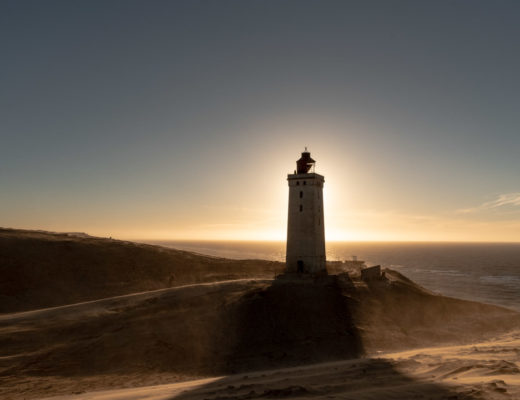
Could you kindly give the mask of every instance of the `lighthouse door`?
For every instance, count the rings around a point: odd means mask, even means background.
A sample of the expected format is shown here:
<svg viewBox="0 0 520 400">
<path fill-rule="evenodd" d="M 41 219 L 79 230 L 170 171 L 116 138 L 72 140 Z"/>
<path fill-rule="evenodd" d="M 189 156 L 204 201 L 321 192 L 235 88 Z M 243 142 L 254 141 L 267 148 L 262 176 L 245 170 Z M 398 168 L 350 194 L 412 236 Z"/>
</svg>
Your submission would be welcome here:
<svg viewBox="0 0 520 400">
<path fill-rule="evenodd" d="M 303 273 L 304 271 L 304 262 L 302 260 L 298 260 L 297 263 L 297 272 L 299 273 Z"/>
</svg>

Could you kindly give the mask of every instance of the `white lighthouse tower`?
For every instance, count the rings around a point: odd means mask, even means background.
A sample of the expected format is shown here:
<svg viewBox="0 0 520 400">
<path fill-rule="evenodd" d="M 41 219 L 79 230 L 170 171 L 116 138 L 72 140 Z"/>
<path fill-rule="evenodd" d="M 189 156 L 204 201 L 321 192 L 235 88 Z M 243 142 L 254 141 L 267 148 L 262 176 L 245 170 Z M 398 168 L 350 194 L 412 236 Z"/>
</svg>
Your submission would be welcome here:
<svg viewBox="0 0 520 400">
<path fill-rule="evenodd" d="M 288 221 L 286 257 L 286 273 L 326 273 L 325 240 L 323 210 L 323 191 L 324 177 L 314 172 L 315 163 L 306 147 L 300 158 L 296 163 L 297 167 L 295 174 L 288 174 L 289 194 Z"/>
</svg>

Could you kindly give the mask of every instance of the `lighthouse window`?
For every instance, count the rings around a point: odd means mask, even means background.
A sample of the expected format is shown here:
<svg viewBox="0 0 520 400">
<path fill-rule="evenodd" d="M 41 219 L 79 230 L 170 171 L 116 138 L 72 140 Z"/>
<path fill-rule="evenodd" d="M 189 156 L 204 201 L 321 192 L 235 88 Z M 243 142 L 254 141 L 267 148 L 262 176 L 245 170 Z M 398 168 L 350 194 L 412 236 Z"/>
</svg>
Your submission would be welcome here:
<svg viewBox="0 0 520 400">
<path fill-rule="evenodd" d="M 303 181 L 303 185 L 306 185 L 306 181 Z"/>
<path fill-rule="evenodd" d="M 298 182 L 297 180 L 296 185 L 298 185 L 299 187 L 300 183 L 299 180 Z"/>
<path fill-rule="evenodd" d="M 303 210 L 303 205 L 300 205 L 299 211 L 302 212 Z"/>
<path fill-rule="evenodd" d="M 303 196 L 303 191 L 300 191 L 299 197 L 302 198 Z"/>
</svg>

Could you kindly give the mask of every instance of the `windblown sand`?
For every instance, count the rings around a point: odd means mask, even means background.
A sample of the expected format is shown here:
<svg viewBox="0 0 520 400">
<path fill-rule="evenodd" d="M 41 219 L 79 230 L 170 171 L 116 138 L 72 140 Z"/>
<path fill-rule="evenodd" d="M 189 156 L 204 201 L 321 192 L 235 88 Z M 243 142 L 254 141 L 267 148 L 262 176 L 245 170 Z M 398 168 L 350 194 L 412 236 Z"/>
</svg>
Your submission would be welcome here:
<svg viewBox="0 0 520 400">
<path fill-rule="evenodd" d="M 335 282 L 331 284 L 276 282 L 269 280 L 238 280 L 189 285 L 34 311 L 0 315 L 0 396 L 4 399 L 30 399 L 62 394 L 69 395 L 113 388 L 118 390 L 101 394 L 85 394 L 86 398 L 104 399 L 151 398 L 156 399 L 179 398 L 235 399 L 325 396 L 359 399 L 416 398 L 491 398 L 518 390 L 519 333 L 493 343 L 441 348 L 382 355 L 384 349 L 415 347 L 419 344 L 465 342 L 485 333 L 497 335 L 504 329 L 518 327 L 518 314 L 504 309 L 427 294 L 407 285 L 400 287 L 399 275 L 389 272 L 396 282 L 374 287 L 343 288 Z M 242 374 L 200 382 L 127 391 L 119 389 L 193 380 L 201 377 L 226 375 L 235 371 L 248 371 Z M 393 302 L 384 295 L 393 285 L 400 288 Z M 324 360 L 358 359 L 304 367 Z M 397 305 L 405 300 L 409 302 L 408 313 L 402 312 Z M 429 326 L 422 317 L 430 313 Z M 281 366 L 297 366 L 286 370 L 277 370 Z M 413 308 L 420 318 L 411 318 Z M 459 383 L 465 384 L 455 390 L 451 386 Z M 264 374 L 252 371 L 272 369 Z"/>
<path fill-rule="evenodd" d="M 0 285 L 0 299 L 4 300 L 4 313 L 0 315 L 0 399 L 38 399 L 55 396 L 78 399 L 194 399 L 235 400 L 261 398 L 337 397 L 347 399 L 519 399 L 520 314 L 504 308 L 446 297 L 429 292 L 395 271 L 385 270 L 385 280 L 364 282 L 352 275 L 305 279 L 283 276 L 271 279 L 279 265 L 260 261 L 240 262 L 206 257 L 117 241 L 8 230 L 0 233 L 2 274 L 10 280 Z M 486 338 L 498 338 L 484 343 Z"/>
<path fill-rule="evenodd" d="M 262 371 L 252 373 L 137 388 L 94 392 L 76 395 L 59 396 L 52 399 L 103 400 L 123 400 L 151 399 L 156 400 L 179 399 L 229 399 L 324 398 L 335 399 L 433 399 L 520 399 L 520 331 L 497 339 L 471 345 L 417 349 L 412 351 L 381 354 L 376 358 L 366 358 L 292 368 Z"/>
</svg>

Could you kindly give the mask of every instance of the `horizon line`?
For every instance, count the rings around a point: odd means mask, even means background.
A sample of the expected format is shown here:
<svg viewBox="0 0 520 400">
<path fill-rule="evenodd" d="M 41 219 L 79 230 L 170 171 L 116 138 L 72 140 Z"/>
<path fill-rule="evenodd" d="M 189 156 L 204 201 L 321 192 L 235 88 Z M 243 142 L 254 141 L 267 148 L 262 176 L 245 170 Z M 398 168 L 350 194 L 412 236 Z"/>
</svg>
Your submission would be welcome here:
<svg viewBox="0 0 520 400">
<path fill-rule="evenodd" d="M 203 238 L 192 238 L 188 237 L 184 238 L 154 238 L 132 237 L 126 238 L 114 236 L 110 236 L 92 235 L 86 232 L 80 231 L 56 231 L 44 229 L 33 229 L 6 227 L 0 227 L 0 230 L 10 230 L 17 231 L 36 232 L 54 234 L 83 234 L 92 238 L 118 240 L 120 241 L 143 242 L 241 242 L 245 243 L 250 242 L 281 243 L 286 242 L 286 239 L 225 239 Z M 374 239 L 360 240 L 349 239 L 341 240 L 325 240 L 326 243 L 418 243 L 416 244 L 425 243 L 466 244 L 520 244 L 520 240 L 516 241 L 496 241 L 474 240 L 406 240 L 402 239 L 390 240 L 381 239 L 381 240 Z"/>
<path fill-rule="evenodd" d="M 325 243 L 343 243 L 347 242 L 356 243 L 457 243 L 461 244 L 470 243 L 480 243 L 484 244 L 488 243 L 499 244 L 520 244 L 520 241 L 491 241 L 469 240 L 350 240 L 347 239 L 343 240 L 326 240 Z M 206 239 L 184 238 L 160 239 L 127 238 L 129 239 L 114 239 L 112 240 L 135 241 L 142 241 L 169 242 L 167 241 L 176 242 L 251 242 L 258 242 L 275 243 L 286 242 L 286 239 Z"/>
</svg>

